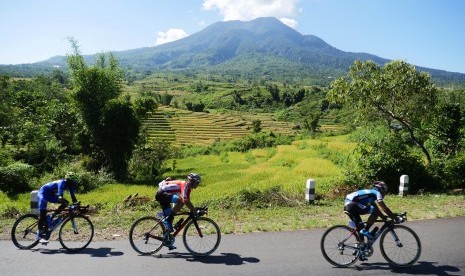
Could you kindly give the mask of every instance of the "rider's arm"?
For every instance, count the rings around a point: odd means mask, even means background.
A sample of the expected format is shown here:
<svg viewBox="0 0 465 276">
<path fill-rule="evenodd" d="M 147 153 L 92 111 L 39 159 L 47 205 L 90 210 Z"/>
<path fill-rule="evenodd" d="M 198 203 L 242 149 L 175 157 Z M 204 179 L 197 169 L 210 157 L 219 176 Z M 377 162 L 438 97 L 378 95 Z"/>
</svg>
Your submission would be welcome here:
<svg viewBox="0 0 465 276">
<path fill-rule="evenodd" d="M 184 204 L 189 208 L 190 212 L 195 213 L 196 209 L 195 208 L 191 202 L 190 199 L 191 188 L 190 188 L 189 184 L 186 184 L 183 188 L 182 195 L 182 199 Z"/>
<path fill-rule="evenodd" d="M 189 201 L 191 200 L 187 201 L 186 200 L 185 204 L 189 209 L 191 213 L 195 213 L 196 210 L 192 203 Z"/>
<path fill-rule="evenodd" d="M 396 218 L 396 217 L 391 210 L 387 207 L 385 203 L 381 200 L 382 201 L 378 201 L 378 204 L 380 207 L 384 212 L 384 213 L 392 219 L 395 220 Z"/>
</svg>

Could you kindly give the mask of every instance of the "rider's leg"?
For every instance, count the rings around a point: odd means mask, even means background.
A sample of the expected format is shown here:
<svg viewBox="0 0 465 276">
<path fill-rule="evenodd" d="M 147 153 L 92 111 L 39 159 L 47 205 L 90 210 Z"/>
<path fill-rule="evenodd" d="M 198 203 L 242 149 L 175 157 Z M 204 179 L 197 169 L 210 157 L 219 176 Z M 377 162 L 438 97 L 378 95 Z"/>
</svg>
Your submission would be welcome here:
<svg viewBox="0 0 465 276">
<path fill-rule="evenodd" d="M 39 193 L 38 196 L 39 213 L 38 224 L 38 231 L 39 229 L 38 238 L 39 238 L 46 234 L 46 231 L 48 227 L 46 217 L 47 213 L 46 208 L 47 210 L 47 199 L 45 198 L 44 197 L 42 193 Z"/>
<path fill-rule="evenodd" d="M 38 225 L 40 236 L 46 235 L 45 234 L 47 229 L 48 228 L 46 216 L 47 214 L 46 210 L 40 210 L 39 216 Z"/>
<path fill-rule="evenodd" d="M 358 205 L 356 203 L 350 202 L 344 206 L 344 211 L 346 211 L 348 212 L 351 219 L 355 224 L 357 231 L 363 229 L 364 225 L 365 225 L 362 220 L 360 215 L 362 212 L 362 211 Z"/>
<path fill-rule="evenodd" d="M 377 218 L 381 215 L 381 213 L 379 209 L 376 205 L 372 205 L 370 209 L 370 215 L 365 226 L 366 231 L 367 230 L 375 223 Z"/>
</svg>

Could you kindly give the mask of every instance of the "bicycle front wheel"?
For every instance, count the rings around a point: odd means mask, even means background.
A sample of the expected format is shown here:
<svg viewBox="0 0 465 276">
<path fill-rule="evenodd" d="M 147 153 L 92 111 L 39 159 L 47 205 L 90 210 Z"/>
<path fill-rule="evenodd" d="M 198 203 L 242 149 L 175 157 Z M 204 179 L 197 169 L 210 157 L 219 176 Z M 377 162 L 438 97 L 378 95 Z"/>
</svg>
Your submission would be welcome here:
<svg viewBox="0 0 465 276">
<path fill-rule="evenodd" d="M 92 240 L 94 233 L 94 228 L 92 223 L 87 216 L 80 215 L 76 215 L 67 218 L 63 223 L 60 229 L 59 234 L 59 240 L 61 244 L 66 250 L 75 252 L 81 250 L 85 248 L 89 245 Z"/>
<path fill-rule="evenodd" d="M 416 233 L 413 230 L 406 226 L 400 225 L 395 225 L 391 228 L 383 232 L 380 238 L 380 246 L 381 252 L 383 256 L 391 265 L 399 267 L 405 267 L 414 264 L 419 258 L 421 254 L 421 245 L 420 240 Z"/>
<path fill-rule="evenodd" d="M 220 230 L 218 226 L 212 219 L 205 217 L 200 217 L 190 221 L 185 227 L 183 234 L 183 242 L 186 248 L 192 255 L 197 256 L 207 256 L 213 253 L 218 247 L 220 243 L 221 239 L 221 235 Z"/>
<path fill-rule="evenodd" d="M 38 244 L 38 216 L 34 214 L 26 214 L 17 219 L 13 226 L 11 234 L 12 242 L 13 240 L 14 245 L 20 249 L 30 249 Z"/>
<path fill-rule="evenodd" d="M 129 240 L 132 247 L 135 251 L 143 255 L 148 255 L 153 254 L 159 251 L 163 246 L 163 236 L 164 230 L 162 225 L 157 218 L 148 216 L 141 218 L 134 222 L 130 230 L 129 236 Z"/>
<path fill-rule="evenodd" d="M 341 225 L 336 225 L 326 230 L 322 237 L 320 244 L 321 251 L 324 257 L 328 262 L 337 267 L 347 267 L 355 263 L 360 253 L 358 247 L 358 243 L 357 238 L 354 234 L 353 229 L 347 226 Z"/>
</svg>

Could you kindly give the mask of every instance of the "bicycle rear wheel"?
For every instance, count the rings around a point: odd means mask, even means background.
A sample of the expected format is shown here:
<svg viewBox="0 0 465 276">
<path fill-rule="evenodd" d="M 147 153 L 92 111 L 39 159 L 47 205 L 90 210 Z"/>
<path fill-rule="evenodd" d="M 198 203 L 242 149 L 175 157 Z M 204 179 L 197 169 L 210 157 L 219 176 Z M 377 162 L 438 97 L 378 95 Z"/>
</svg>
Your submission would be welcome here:
<svg viewBox="0 0 465 276">
<path fill-rule="evenodd" d="M 86 216 L 80 215 L 76 215 L 67 218 L 63 223 L 60 229 L 59 234 L 59 240 L 61 244 L 66 250 L 75 252 L 81 250 L 85 248 L 89 245 L 92 240 L 94 233 L 94 228 L 92 222 Z"/>
<path fill-rule="evenodd" d="M 11 234 L 12 242 L 13 240 L 14 245 L 20 249 L 30 249 L 37 245 L 39 241 L 37 236 L 38 232 L 38 216 L 34 214 L 26 214 L 17 219 L 13 226 Z"/>
<path fill-rule="evenodd" d="M 326 230 L 322 237 L 320 244 L 321 251 L 324 257 L 328 262 L 337 267 L 347 267 L 355 263 L 360 253 L 358 249 L 358 244 L 357 237 L 353 234 L 353 229 L 347 226 L 343 225 L 336 225 Z"/>
<path fill-rule="evenodd" d="M 383 256 L 391 265 L 399 267 L 405 267 L 414 264 L 419 258 L 421 254 L 421 243 L 419 238 L 415 232 L 407 226 L 401 225 L 395 225 L 391 228 L 383 232 L 380 238 L 380 246 L 381 252 Z"/>
<path fill-rule="evenodd" d="M 220 230 L 218 226 L 212 219 L 205 217 L 200 217 L 190 221 L 185 227 L 183 234 L 183 242 L 186 248 L 189 252 L 195 256 L 207 256 L 213 253 L 218 247 L 220 243 L 221 239 L 221 234 Z"/>
<path fill-rule="evenodd" d="M 132 247 L 135 251 L 143 255 L 148 255 L 153 254 L 159 251 L 163 246 L 163 235 L 164 231 L 163 227 L 161 223 L 159 223 L 160 219 L 153 217 L 143 217 L 135 221 L 131 227 L 129 235 L 129 240 Z"/>
</svg>

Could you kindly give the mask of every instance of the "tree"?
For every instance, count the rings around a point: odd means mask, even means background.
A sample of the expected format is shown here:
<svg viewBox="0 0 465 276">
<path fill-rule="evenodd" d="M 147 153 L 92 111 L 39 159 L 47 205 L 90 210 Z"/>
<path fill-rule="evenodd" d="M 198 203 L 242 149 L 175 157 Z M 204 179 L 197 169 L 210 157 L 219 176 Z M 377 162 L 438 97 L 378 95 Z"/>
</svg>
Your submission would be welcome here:
<svg viewBox="0 0 465 276">
<path fill-rule="evenodd" d="M 428 73 L 416 71 L 415 67 L 403 61 L 392 61 L 381 67 L 372 61 L 362 62 L 357 60 L 350 68 L 349 76 L 336 79 L 331 85 L 331 89 L 328 95 L 329 99 L 336 103 L 346 104 L 353 107 L 356 111 L 359 119 L 370 121 L 380 119 L 385 121 L 387 127 L 400 126 L 402 131 L 406 131 L 414 144 L 420 148 L 429 164 L 431 163 L 431 155 L 425 146 L 425 142 L 429 134 L 427 127 L 433 116 L 437 101 L 437 89 L 430 80 Z"/>
<path fill-rule="evenodd" d="M 433 120 L 431 128 L 435 135 L 428 141 L 432 148 L 432 152 L 439 158 L 445 157 L 446 158 L 454 157 L 459 153 L 462 148 L 460 143 L 463 139 L 463 134 L 461 130 L 463 123 L 462 113 L 459 104 L 451 103 L 443 103 L 438 106 L 436 115 Z"/>
<path fill-rule="evenodd" d="M 115 174 L 116 178 L 123 179 L 126 177 L 128 162 L 130 158 L 139 133 L 140 124 L 131 105 L 128 101 L 124 101 L 116 99 L 109 101 L 105 106 L 102 112 L 101 123 L 102 121 L 102 147 L 105 153 L 106 160 L 110 168 Z"/>
<path fill-rule="evenodd" d="M 122 79 L 123 75 L 114 56 L 111 53 L 108 58 L 103 54 L 100 55 L 95 65 L 91 67 L 87 66 L 82 55 L 79 52 L 79 48 L 75 40 L 69 39 L 74 51 L 73 55 L 69 56 L 67 60 L 71 71 L 71 75 L 74 88 L 73 94 L 91 137 L 91 142 L 94 146 L 91 153 L 95 158 L 104 160 L 99 160 L 101 166 L 108 165 L 118 178 L 124 178 L 127 172 L 127 164 L 137 137 L 140 124 L 129 102 L 126 102 L 117 100 L 122 92 Z"/>
</svg>

